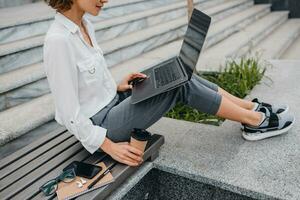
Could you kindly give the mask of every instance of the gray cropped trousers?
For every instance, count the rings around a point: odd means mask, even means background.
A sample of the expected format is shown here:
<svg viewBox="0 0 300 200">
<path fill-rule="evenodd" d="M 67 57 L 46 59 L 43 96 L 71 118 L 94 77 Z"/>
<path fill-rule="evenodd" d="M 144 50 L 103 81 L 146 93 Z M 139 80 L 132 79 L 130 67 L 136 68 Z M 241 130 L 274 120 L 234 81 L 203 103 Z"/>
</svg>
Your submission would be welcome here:
<svg viewBox="0 0 300 200">
<path fill-rule="evenodd" d="M 106 137 L 115 142 L 129 141 L 131 130 L 134 128 L 146 129 L 156 122 L 168 112 L 172 108 L 176 105 L 177 102 L 181 102 L 203 112 L 215 115 L 219 108 L 221 101 L 221 96 L 218 92 L 218 85 L 215 84 L 195 74 L 193 74 L 190 80 L 184 84 L 178 87 L 155 96 L 136 104 L 131 104 L 131 89 L 124 92 L 118 92 L 112 101 L 105 107 L 90 118 L 94 125 L 98 125 L 107 129 Z"/>
</svg>

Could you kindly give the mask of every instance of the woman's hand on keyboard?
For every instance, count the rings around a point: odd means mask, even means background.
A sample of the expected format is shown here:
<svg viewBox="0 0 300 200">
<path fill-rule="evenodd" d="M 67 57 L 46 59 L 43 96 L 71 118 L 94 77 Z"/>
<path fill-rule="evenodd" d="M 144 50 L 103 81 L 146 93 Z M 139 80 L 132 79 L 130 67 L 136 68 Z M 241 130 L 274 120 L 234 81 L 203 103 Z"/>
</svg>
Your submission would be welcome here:
<svg viewBox="0 0 300 200">
<path fill-rule="evenodd" d="M 137 78 L 147 78 L 147 75 L 139 72 L 133 72 L 135 73 L 131 73 L 124 77 L 124 78 L 118 86 L 117 89 L 117 91 L 121 91 L 121 92 L 125 91 L 129 89 L 132 89 L 133 86 L 130 84 L 128 83 L 131 81 Z"/>
</svg>

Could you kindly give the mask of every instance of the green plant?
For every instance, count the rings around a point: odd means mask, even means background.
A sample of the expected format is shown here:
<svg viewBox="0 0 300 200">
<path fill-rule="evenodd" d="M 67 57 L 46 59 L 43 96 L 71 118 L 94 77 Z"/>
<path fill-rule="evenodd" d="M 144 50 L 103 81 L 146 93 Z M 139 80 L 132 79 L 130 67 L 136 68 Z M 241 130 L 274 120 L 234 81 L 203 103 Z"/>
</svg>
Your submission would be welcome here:
<svg viewBox="0 0 300 200">
<path fill-rule="evenodd" d="M 248 58 L 243 57 L 238 61 L 233 60 L 227 61 L 223 69 L 218 72 L 197 72 L 196 74 L 216 84 L 230 93 L 238 97 L 243 98 L 248 94 L 255 85 L 259 83 L 265 72 L 267 64 L 260 62 L 260 58 L 257 56 Z M 199 111 L 187 105 L 185 105 L 180 102 L 168 112 L 165 116 L 170 118 L 181 119 L 188 121 L 219 125 L 224 119 L 220 118 L 216 116 L 207 114 Z"/>
</svg>

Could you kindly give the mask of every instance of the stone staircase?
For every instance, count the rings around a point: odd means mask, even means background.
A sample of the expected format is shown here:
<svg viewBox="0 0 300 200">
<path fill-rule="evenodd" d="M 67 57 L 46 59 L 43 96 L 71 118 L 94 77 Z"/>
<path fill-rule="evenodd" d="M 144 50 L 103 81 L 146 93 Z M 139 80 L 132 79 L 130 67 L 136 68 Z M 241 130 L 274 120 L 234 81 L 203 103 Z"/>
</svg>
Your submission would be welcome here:
<svg viewBox="0 0 300 200">
<path fill-rule="evenodd" d="M 53 19 L 55 12 L 48 7 L 44 2 L 37 2 L 18 7 L 2 8 L 0 12 L 0 144 L 4 144 L 25 134 L 36 133 L 39 128 L 48 124 L 54 129 L 58 126 L 54 121 L 54 107 L 46 78 L 42 66 L 42 47 L 45 34 Z M 88 15 L 95 27 L 97 39 L 105 55 L 106 60 L 115 80 L 119 82 L 125 74 L 135 71 L 141 71 L 177 54 L 180 48 L 183 36 L 186 30 L 187 18 L 185 1 L 173 0 L 111 0 L 99 16 L 95 17 Z M 195 6 L 212 17 L 212 22 L 202 55 L 197 65 L 197 70 L 217 70 L 226 58 L 239 56 L 247 54 L 251 50 L 262 50 L 266 52 L 265 57 L 270 58 L 279 57 L 289 51 L 288 47 L 296 49 L 292 44 L 300 34 L 300 19 L 288 19 L 288 12 L 284 11 L 276 12 L 271 12 L 268 4 L 256 5 L 250 0 L 194 0 Z M 44 128 L 40 128 L 41 135 L 45 133 Z M 273 40 L 279 41 L 275 45 L 271 45 Z"/>
</svg>

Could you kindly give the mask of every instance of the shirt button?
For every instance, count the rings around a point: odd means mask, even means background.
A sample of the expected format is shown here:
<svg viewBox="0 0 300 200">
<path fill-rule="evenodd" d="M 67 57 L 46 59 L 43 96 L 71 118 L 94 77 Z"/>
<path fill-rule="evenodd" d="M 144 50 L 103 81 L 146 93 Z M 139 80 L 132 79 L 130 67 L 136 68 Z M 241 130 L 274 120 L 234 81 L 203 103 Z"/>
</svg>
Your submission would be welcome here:
<svg viewBox="0 0 300 200">
<path fill-rule="evenodd" d="M 74 123 L 72 120 L 71 123 Z"/>
<path fill-rule="evenodd" d="M 88 70 L 90 74 L 94 74 L 95 72 L 95 67 L 93 67 L 92 71 Z"/>
</svg>

